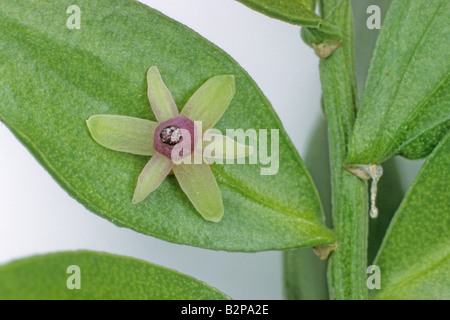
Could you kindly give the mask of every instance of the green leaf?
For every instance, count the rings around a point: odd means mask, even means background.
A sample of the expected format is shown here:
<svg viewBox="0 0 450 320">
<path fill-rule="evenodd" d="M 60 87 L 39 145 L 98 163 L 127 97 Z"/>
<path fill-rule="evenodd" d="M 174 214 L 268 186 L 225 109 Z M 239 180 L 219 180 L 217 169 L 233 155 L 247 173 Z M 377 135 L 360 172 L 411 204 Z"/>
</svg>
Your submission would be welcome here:
<svg viewBox="0 0 450 320">
<path fill-rule="evenodd" d="M 230 299 L 226 295 L 198 280 L 169 269 L 143 261 L 132 258 L 97 252 L 83 251 L 75 251 L 73 252 L 62 252 L 36 256 L 14 261 L 0 267 L 0 299 L 21 300 L 25 299 L 38 300 L 131 300 L 207 300 Z"/>
<path fill-rule="evenodd" d="M 404 196 L 404 192 L 401 184 L 400 165 L 397 159 L 393 158 L 382 164 L 384 174 L 378 182 L 378 191 L 376 199 L 376 205 L 379 211 L 379 216 L 375 219 L 369 219 L 368 249 L 368 265 L 372 264 L 381 244 L 392 217 L 398 208 Z M 355 62 L 355 74 L 357 82 L 356 85 L 358 89 L 362 89 L 365 83 L 372 53 L 378 36 L 378 30 L 373 30 L 366 28 L 356 28 L 355 31 Z M 352 2 L 353 13 L 355 20 L 355 25 L 365 25 L 368 17 L 366 13 L 367 8 L 374 3 L 372 0 L 358 0 Z M 385 13 L 387 13 L 391 0 L 378 0 L 376 4 L 381 8 L 381 19 L 384 20 Z M 310 171 L 313 178 L 314 180 L 314 174 Z"/>
<path fill-rule="evenodd" d="M 207 248 L 234 251 L 253 251 L 299 247 L 334 242 L 333 233 L 322 224 L 320 203 L 311 179 L 270 104 L 251 78 L 232 58 L 188 28 L 135 1 L 118 0 L 113 7 L 108 0 L 91 1 L 83 0 L 76 1 L 82 12 L 81 29 L 67 29 L 66 24 L 66 8 L 74 3 L 68 0 L 48 1 L 2 0 L 0 7 L 0 118 L 67 192 L 90 210 L 118 225 L 168 241 Z M 155 120 L 147 96 L 147 70 L 156 65 L 180 110 L 198 88 L 213 76 L 226 74 L 235 76 L 236 93 L 230 105 L 216 126 L 225 135 L 225 129 L 269 129 L 279 129 L 279 150 L 272 155 L 279 156 L 279 171 L 274 175 L 261 175 L 260 169 L 271 164 L 227 164 L 213 164 L 212 169 L 222 195 L 224 210 L 223 219 L 218 223 L 206 222 L 195 209 L 173 175 L 169 175 L 155 191 L 139 204 L 135 205 L 131 201 L 138 177 L 150 157 L 118 152 L 107 149 L 96 143 L 89 132 L 86 122 L 92 115 L 111 114 Z M 268 150 L 271 151 L 270 134 Z"/>
<path fill-rule="evenodd" d="M 317 55 L 322 58 L 328 57 L 341 43 L 342 35 L 339 28 L 323 21 L 319 16 L 315 14 L 315 0 L 286 0 L 282 1 L 276 0 L 236 0 L 247 6 L 254 10 L 273 18 L 296 25 L 303 26 L 302 31 L 302 37 L 307 44 L 314 48 Z"/>
<path fill-rule="evenodd" d="M 268 16 L 274 18 L 296 25 L 299 25 L 313 27 L 318 27 L 322 24 L 322 19 L 316 15 L 312 6 L 312 0 L 286 0 L 282 1 L 276 0 L 236 0 L 252 9 Z"/>
<path fill-rule="evenodd" d="M 450 2 L 445 0 L 432 0 L 400 1 L 393 1 L 388 12 L 378 39 L 367 80 L 349 148 L 348 162 L 357 164 L 380 163 L 399 153 L 409 158 L 419 158 L 427 155 L 450 128 L 450 90 L 449 85 L 450 51 L 448 40 L 450 33 L 450 26 L 447 21 L 450 14 Z"/>
<path fill-rule="evenodd" d="M 321 261 L 311 248 L 299 248 L 301 249 L 289 250 L 283 254 L 284 292 L 286 299 L 291 300 L 329 300 L 327 284 L 327 261 Z"/>
<path fill-rule="evenodd" d="M 321 261 L 311 248 L 303 248 L 294 250 L 286 250 L 283 255 L 284 292 L 286 299 L 297 300 L 325 300 L 329 299 L 327 279 L 327 261 Z M 327 128 L 325 119 L 320 119 L 308 147 L 305 163 L 314 181 L 317 186 L 326 217 L 325 218 L 329 227 L 331 224 L 331 177 L 329 158 L 329 149 L 327 135 Z"/>
<path fill-rule="evenodd" d="M 450 178 L 450 133 L 448 133 L 426 161 L 413 184 L 407 193 L 390 226 L 374 264 L 379 266 L 381 271 L 381 290 L 372 290 L 372 298 L 377 299 L 450 299 L 450 240 L 449 233 L 450 219 L 448 203 L 450 192 L 448 185 Z"/>
</svg>

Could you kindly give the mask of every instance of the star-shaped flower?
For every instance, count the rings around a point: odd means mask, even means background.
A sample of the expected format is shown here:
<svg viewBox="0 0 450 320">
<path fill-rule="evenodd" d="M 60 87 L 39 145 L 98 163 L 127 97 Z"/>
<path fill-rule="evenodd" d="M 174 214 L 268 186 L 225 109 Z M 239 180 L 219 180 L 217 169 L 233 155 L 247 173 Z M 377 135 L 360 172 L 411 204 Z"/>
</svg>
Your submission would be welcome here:
<svg viewBox="0 0 450 320">
<path fill-rule="evenodd" d="M 177 107 L 170 92 L 163 82 L 157 67 L 153 66 L 147 72 L 149 102 L 158 122 L 132 117 L 117 115 L 93 115 L 87 121 L 87 125 L 94 140 L 101 145 L 113 150 L 152 157 L 139 176 L 132 200 L 135 204 L 143 200 L 158 187 L 169 173 L 173 172 L 178 181 L 181 188 L 188 197 L 198 212 L 207 220 L 217 222 L 222 218 L 224 210 L 221 194 L 211 169 L 207 161 L 190 161 L 199 154 L 202 160 L 203 142 L 198 136 L 204 134 L 216 124 L 227 108 L 235 93 L 235 86 L 234 75 L 223 75 L 215 76 L 206 81 L 192 96 L 179 114 Z M 227 150 L 233 149 L 232 157 L 249 155 L 251 149 L 225 136 L 217 134 L 212 134 L 213 138 L 212 147 L 215 151 L 215 157 L 226 157 Z"/>
</svg>

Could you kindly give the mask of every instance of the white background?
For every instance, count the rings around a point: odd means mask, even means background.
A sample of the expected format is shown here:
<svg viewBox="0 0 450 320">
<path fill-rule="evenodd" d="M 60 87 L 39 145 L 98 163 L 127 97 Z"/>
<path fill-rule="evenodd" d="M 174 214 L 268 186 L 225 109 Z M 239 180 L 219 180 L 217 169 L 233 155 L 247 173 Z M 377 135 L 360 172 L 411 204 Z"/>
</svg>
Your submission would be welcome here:
<svg viewBox="0 0 450 320">
<path fill-rule="evenodd" d="M 204 281 L 236 299 L 283 299 L 281 252 L 268 252 L 249 254 L 218 252 L 168 243 L 116 226 L 88 211 L 64 191 L 37 162 L 4 125 L 0 123 L 0 264 L 30 255 L 64 250 L 87 249 L 104 251 L 138 258 L 174 269 Z M 299 36 L 299 28 L 264 16 L 253 11 L 233 0 L 144 0 L 143 2 L 191 28 L 230 54 L 254 79 L 271 102 L 298 151 L 303 156 L 314 125 L 321 115 L 320 106 L 321 92 L 318 71 L 318 61 L 311 49 L 302 42 Z"/>
</svg>

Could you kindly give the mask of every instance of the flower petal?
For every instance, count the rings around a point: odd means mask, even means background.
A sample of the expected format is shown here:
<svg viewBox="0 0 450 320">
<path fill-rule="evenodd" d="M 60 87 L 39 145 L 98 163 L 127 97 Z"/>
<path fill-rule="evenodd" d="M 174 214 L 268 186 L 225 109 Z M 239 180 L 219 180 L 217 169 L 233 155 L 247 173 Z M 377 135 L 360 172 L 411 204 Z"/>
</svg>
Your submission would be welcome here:
<svg viewBox="0 0 450 320">
<path fill-rule="evenodd" d="M 220 76 L 215 76 L 206 81 L 193 95 L 180 113 L 194 121 L 202 121 L 203 132 L 213 127 L 220 119 L 230 103 L 235 93 L 235 81 L 233 75 L 218 75 Z"/>
<path fill-rule="evenodd" d="M 112 150 L 140 155 L 153 155 L 155 151 L 153 147 L 154 132 L 158 124 L 152 121 L 138 118 L 116 115 L 93 115 L 86 121 L 89 130 L 94 140 L 101 145 Z"/>
<path fill-rule="evenodd" d="M 226 159 L 243 158 L 247 157 L 253 153 L 253 148 L 249 146 L 239 143 L 229 137 L 220 134 L 214 133 L 205 132 L 203 136 L 203 156 L 207 159 Z"/>
<path fill-rule="evenodd" d="M 149 69 L 147 73 L 148 91 L 148 96 L 151 107 L 155 115 L 158 122 L 163 122 L 175 117 L 179 115 L 178 110 L 172 96 L 170 92 L 164 83 L 156 66 L 154 66 Z"/>
<path fill-rule="evenodd" d="M 138 179 L 137 185 L 134 193 L 132 202 L 135 204 L 143 200 L 153 191 L 159 186 L 172 169 L 173 165 L 169 159 L 163 155 L 156 153 L 150 160 L 144 168 L 140 175 Z"/>
<path fill-rule="evenodd" d="M 199 213 L 201 214 L 203 218 L 209 221 L 217 222 L 221 220 L 224 212 L 222 197 L 214 176 L 210 167 L 206 164 L 184 164 L 173 166 L 173 171 L 181 187 Z"/>
</svg>

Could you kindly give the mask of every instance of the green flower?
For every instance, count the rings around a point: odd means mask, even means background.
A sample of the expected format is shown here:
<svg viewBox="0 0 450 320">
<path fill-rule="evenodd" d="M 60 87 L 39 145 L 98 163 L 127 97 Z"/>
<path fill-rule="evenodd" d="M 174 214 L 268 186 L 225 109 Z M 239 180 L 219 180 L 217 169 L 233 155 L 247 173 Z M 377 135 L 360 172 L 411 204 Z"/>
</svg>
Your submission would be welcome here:
<svg viewBox="0 0 450 320">
<path fill-rule="evenodd" d="M 234 75 L 223 75 L 215 76 L 206 81 L 194 94 L 185 105 L 180 114 L 170 92 L 163 82 L 157 68 L 153 66 L 147 72 L 149 102 L 158 122 L 120 115 L 93 115 L 86 121 L 91 134 L 95 141 L 104 147 L 117 151 L 152 157 L 139 175 L 132 202 L 137 203 L 143 200 L 158 187 L 169 173 L 173 172 L 178 181 L 181 188 L 204 219 L 216 222 L 220 221 L 224 212 L 222 197 L 214 176 L 206 158 L 203 158 L 204 141 L 194 138 L 206 133 L 218 122 L 230 103 L 235 93 L 235 86 Z M 227 151 L 233 148 L 232 157 L 239 155 L 247 156 L 251 152 L 249 147 L 244 146 L 225 136 L 217 134 L 211 134 L 214 138 L 207 148 L 216 150 L 214 157 L 227 157 Z M 200 163 L 191 160 L 195 158 L 200 154 Z"/>
</svg>

